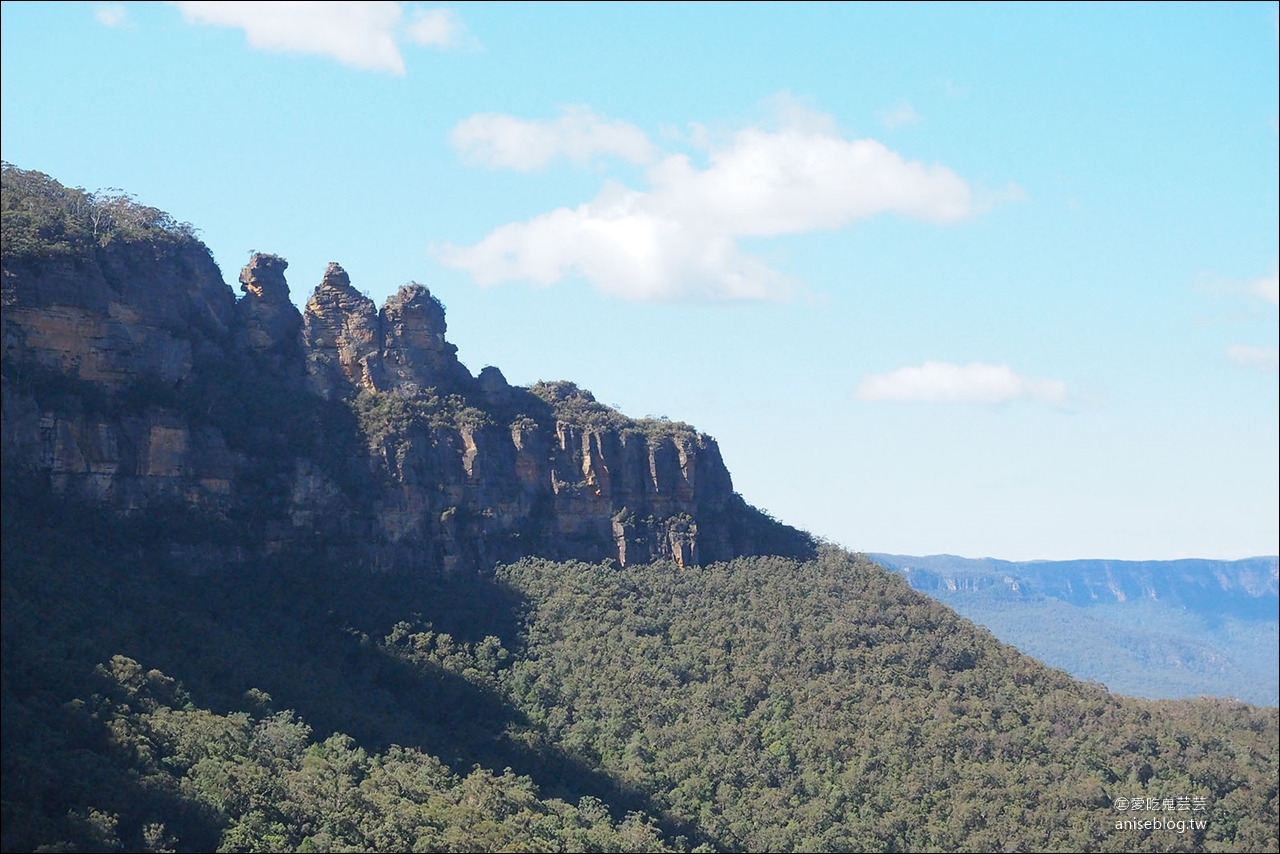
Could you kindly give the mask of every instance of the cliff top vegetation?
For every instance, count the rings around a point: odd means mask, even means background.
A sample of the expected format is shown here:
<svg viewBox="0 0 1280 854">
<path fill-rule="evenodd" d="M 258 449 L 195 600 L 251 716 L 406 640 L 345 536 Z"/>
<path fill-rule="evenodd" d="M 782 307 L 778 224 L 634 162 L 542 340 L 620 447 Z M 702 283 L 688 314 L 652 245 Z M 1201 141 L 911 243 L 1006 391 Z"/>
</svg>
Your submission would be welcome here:
<svg viewBox="0 0 1280 854">
<path fill-rule="evenodd" d="M 42 172 L 22 169 L 6 162 L 1 165 L 3 176 L 0 192 L 0 239 L 4 256 L 10 260 L 79 255 L 96 247 L 104 247 L 115 241 L 141 241 L 173 243 L 195 238 L 196 230 L 190 223 L 180 222 L 164 211 L 140 203 L 131 195 L 115 188 L 92 192 L 65 186 Z"/>
<path fill-rule="evenodd" d="M 608 405 L 599 402 L 591 392 L 570 381 L 539 381 L 528 388 L 531 394 L 550 405 L 555 420 L 577 427 L 593 429 L 610 429 L 641 434 L 651 439 L 671 439 L 679 441 L 696 441 L 700 433 L 689 424 L 664 418 L 633 418 Z"/>
</svg>

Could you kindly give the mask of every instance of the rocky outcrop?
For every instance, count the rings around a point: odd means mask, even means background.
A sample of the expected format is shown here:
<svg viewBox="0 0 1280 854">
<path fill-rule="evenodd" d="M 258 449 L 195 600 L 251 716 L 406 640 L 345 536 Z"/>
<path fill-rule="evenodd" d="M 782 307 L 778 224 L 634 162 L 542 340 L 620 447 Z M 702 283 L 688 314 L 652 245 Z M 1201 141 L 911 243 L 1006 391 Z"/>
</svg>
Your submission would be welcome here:
<svg viewBox="0 0 1280 854">
<path fill-rule="evenodd" d="M 446 326 L 443 307 L 422 284 L 406 283 L 378 312 L 373 301 L 352 286 L 348 274 L 338 263 L 330 263 L 319 286 L 308 300 L 303 315 L 303 337 L 309 376 L 316 391 L 325 398 L 342 398 L 359 391 L 392 391 L 410 397 L 429 389 L 463 393 L 472 386 L 472 377 L 457 358 L 457 348 L 444 339 Z"/>
<path fill-rule="evenodd" d="M 809 539 L 747 506 L 735 493 L 715 441 L 685 425 L 627 419 L 569 383 L 512 388 L 496 367 L 472 377 L 445 336 L 445 309 L 426 287 L 410 282 L 377 309 L 336 262 L 329 265 L 301 314 L 290 300 L 284 258 L 256 253 L 239 275 L 242 296 L 237 302 L 204 247 L 190 235 L 164 232 L 104 244 L 83 242 L 76 253 L 4 257 L 3 467 L 7 478 L 25 472 L 58 493 L 106 504 L 126 514 L 174 504 L 230 524 L 238 555 L 315 548 L 373 568 L 473 569 L 530 555 L 637 563 L 665 557 L 686 565 L 762 552 L 800 553 L 809 547 Z"/>
<path fill-rule="evenodd" d="M 383 375 L 379 390 L 389 390 L 410 396 L 431 387 L 449 392 L 470 390 L 473 378 L 456 357 L 457 348 L 445 340 L 446 323 L 444 307 L 424 286 L 412 282 L 403 286 L 388 300 L 379 313 L 383 352 Z"/>
<path fill-rule="evenodd" d="M 238 328 L 236 303 L 206 247 L 195 240 L 163 233 L 146 242 L 109 241 L 78 252 L 14 252 L 7 244 L 3 261 L 3 420 L 0 436 L 6 479 L 34 472 L 58 493 L 106 503 L 126 513 L 167 501 L 225 514 L 229 510 L 239 457 L 229 449 L 217 428 L 196 424 L 172 402 L 193 384 L 208 365 L 224 363 L 232 347 L 233 329 Z M 6 242 L 13 232 L 6 222 Z"/>
<path fill-rule="evenodd" d="M 266 364 L 277 373 L 284 375 L 298 375 L 300 317 L 290 298 L 289 288 L 284 275 L 288 262 L 276 255 L 254 254 L 240 274 L 239 280 L 244 297 L 237 302 L 238 331 L 245 348 L 259 365 Z"/>
<path fill-rule="evenodd" d="M 224 336 L 233 322 L 234 302 L 206 248 L 197 243 L 146 247 L 143 252 L 116 242 L 100 249 L 93 258 L 59 255 L 43 258 L 5 256 L 2 271 L 3 357 L 7 364 L 43 367 L 61 376 L 92 383 L 106 390 L 120 389 L 144 375 L 169 383 L 179 383 L 191 373 L 198 349 Z"/>
<path fill-rule="evenodd" d="M 302 321 L 307 371 L 313 388 L 324 398 L 343 398 L 355 388 L 375 388 L 375 378 L 380 376 L 382 338 L 379 326 L 377 310 L 373 301 L 351 286 L 349 276 L 338 263 L 330 263 L 321 281 L 307 302 Z"/>
</svg>

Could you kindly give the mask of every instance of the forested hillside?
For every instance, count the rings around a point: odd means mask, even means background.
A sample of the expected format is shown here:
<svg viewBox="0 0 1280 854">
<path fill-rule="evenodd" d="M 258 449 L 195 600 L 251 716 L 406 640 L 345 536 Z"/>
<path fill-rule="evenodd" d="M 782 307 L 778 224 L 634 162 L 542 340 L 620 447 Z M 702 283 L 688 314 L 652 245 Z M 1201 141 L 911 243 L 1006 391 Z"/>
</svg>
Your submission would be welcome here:
<svg viewBox="0 0 1280 854">
<path fill-rule="evenodd" d="M 719 850 L 1270 850 L 1276 845 L 1277 711 L 1221 700 L 1154 702 L 1119 697 L 1030 660 L 862 558 L 831 550 L 810 562 L 758 557 L 695 568 L 525 561 L 464 580 L 405 573 L 375 576 L 283 557 L 243 574 L 189 576 L 173 559 L 145 554 L 147 529 L 6 487 L 4 525 L 4 848 L 239 850 L 503 850 L 653 850 L 704 845 Z M 1204 829 L 1119 831 L 1118 799 L 1172 798 L 1171 820 L 1203 820 Z"/>
<path fill-rule="evenodd" d="M 1275 787 L 1266 781 L 1275 760 L 1275 710 L 1258 710 L 1236 703 L 1147 704 L 1120 698 L 1039 665 L 862 559 L 833 550 L 808 563 L 758 557 L 687 573 L 665 565 L 626 575 L 598 567 L 525 563 L 502 572 L 536 604 L 528 635 L 532 653 L 514 665 L 509 688 L 534 721 L 544 721 L 554 740 L 648 794 L 667 813 L 694 824 L 718 846 L 754 850 L 993 850 L 1010 845 L 1043 850 L 1133 848 L 1144 842 L 1111 832 L 1115 798 L 1201 795 L 1218 804 L 1252 802 L 1229 822 L 1236 842 L 1253 833 L 1261 846 L 1274 835 Z M 1252 733 L 1230 746 L 1207 733 L 1238 730 Z M 1245 778 L 1260 784 L 1247 796 L 1229 780 Z M 1145 843 L 1166 846 L 1169 837 L 1156 834 Z"/>
</svg>

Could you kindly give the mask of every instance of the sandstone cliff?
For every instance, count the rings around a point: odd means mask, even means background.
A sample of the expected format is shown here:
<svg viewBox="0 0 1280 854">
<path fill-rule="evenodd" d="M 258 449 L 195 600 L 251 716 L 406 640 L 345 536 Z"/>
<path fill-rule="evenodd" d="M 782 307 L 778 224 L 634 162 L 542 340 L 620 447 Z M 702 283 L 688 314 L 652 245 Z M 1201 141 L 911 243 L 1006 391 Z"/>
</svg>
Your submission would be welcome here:
<svg viewBox="0 0 1280 854">
<path fill-rule="evenodd" d="M 35 173 L 5 167 L 3 290 L 3 464 L 6 479 L 112 507 L 126 514 L 163 507 L 202 521 L 172 535 L 174 552 L 210 565 L 258 552 L 305 549 L 371 568 L 472 569 L 529 555 L 636 563 L 665 557 L 686 565 L 758 553 L 801 554 L 810 548 L 808 537 L 747 506 L 735 492 L 714 440 L 680 423 L 628 419 L 569 382 L 512 388 L 495 367 L 472 377 L 447 339 L 444 308 L 425 286 L 410 282 L 378 310 L 338 264 L 330 264 L 300 314 L 290 298 L 283 258 L 255 253 L 240 275 L 239 301 L 192 230 L 149 208 L 124 209 L 112 228 L 102 228 L 92 198 Z"/>
</svg>

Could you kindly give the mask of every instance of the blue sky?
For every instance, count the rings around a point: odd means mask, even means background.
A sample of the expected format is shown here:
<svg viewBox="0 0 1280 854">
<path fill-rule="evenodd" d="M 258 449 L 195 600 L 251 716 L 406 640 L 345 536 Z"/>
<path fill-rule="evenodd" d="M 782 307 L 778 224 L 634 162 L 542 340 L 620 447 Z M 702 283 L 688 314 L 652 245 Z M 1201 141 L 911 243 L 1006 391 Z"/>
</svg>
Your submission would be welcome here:
<svg viewBox="0 0 1280 854">
<path fill-rule="evenodd" d="M 449 335 L 472 372 L 493 363 L 514 383 L 570 378 L 630 415 L 668 415 L 716 436 L 742 495 L 782 519 L 857 550 L 1015 559 L 1235 557 L 1279 552 L 1277 313 L 1280 152 L 1276 5 L 476 5 L 275 3 L 2 4 L 2 157 L 84 189 L 117 187 L 198 226 L 230 284 L 253 249 L 284 255 L 295 300 L 302 304 L 332 259 L 378 302 L 410 279 L 426 284 L 448 305 Z"/>
</svg>

